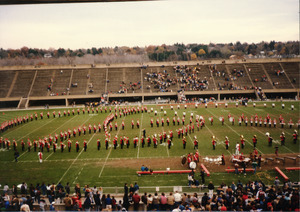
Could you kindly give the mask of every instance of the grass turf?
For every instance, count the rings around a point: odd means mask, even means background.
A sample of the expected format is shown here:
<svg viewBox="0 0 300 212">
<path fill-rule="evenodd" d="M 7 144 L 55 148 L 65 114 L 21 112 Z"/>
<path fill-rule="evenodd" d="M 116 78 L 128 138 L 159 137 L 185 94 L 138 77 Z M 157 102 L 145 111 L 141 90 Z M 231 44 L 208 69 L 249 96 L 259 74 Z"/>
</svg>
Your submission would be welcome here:
<svg viewBox="0 0 300 212">
<path fill-rule="evenodd" d="M 292 143 L 292 134 L 296 127 L 289 129 L 287 125 L 282 130 L 277 122 L 277 128 L 250 127 L 250 118 L 256 114 L 264 118 L 269 114 L 272 119 L 282 115 L 286 123 L 292 118 L 293 122 L 297 124 L 299 117 L 299 102 L 285 102 L 285 108 L 281 109 L 281 103 L 277 101 L 274 109 L 269 101 L 266 108 L 260 103 L 254 108 L 251 103 L 247 107 L 241 106 L 237 107 L 231 103 L 226 109 L 223 103 L 217 108 L 213 105 L 209 105 L 206 109 L 202 104 L 197 110 L 193 105 L 184 110 L 183 104 L 179 110 L 175 105 L 172 111 L 168 105 L 163 107 L 167 113 L 165 117 L 159 106 L 148 105 L 148 112 L 152 108 L 158 111 L 157 117 L 152 113 L 138 113 L 116 119 L 112 123 L 117 122 L 119 127 L 117 131 L 113 128 L 111 135 L 112 139 L 115 135 L 129 137 L 131 144 L 129 148 L 119 149 L 114 150 L 111 143 L 108 150 L 104 150 L 104 131 L 89 134 L 75 138 L 71 137 L 72 143 L 72 151 L 61 153 L 59 149 L 55 154 L 51 149 L 49 153 L 44 150 L 43 155 L 44 161 L 41 165 L 38 161 L 37 152 L 22 152 L 20 143 L 23 138 L 26 144 L 28 137 L 32 141 L 56 133 L 81 126 L 102 123 L 110 111 L 101 113 L 73 115 L 53 118 L 52 113 L 53 109 L 44 111 L 44 119 L 35 120 L 12 128 L 1 134 L 2 137 L 17 141 L 20 155 L 18 164 L 14 162 L 14 152 L 11 145 L 10 150 L 0 149 L 0 167 L 3 171 L 0 176 L 0 183 L 18 184 L 24 181 L 28 183 L 39 183 L 44 182 L 48 183 L 69 182 L 73 185 L 77 183 L 81 185 L 87 184 L 108 187 L 120 187 L 126 182 L 132 183 L 137 182 L 141 187 L 172 186 L 187 186 L 187 176 L 183 174 L 146 176 L 138 177 L 135 172 L 140 169 L 139 158 L 155 158 L 178 157 L 193 151 L 193 135 L 197 136 L 199 143 L 199 153 L 203 156 L 215 156 L 223 154 L 228 155 L 233 153 L 235 149 L 235 143 L 239 141 L 239 137 L 242 133 L 246 140 L 246 145 L 243 151 L 246 155 L 253 150 L 252 138 L 255 133 L 258 139 L 257 149 L 263 154 L 273 154 L 275 145 L 280 143 L 279 136 L 283 130 L 286 135 L 286 146 L 279 149 L 279 153 L 299 153 L 299 141 L 296 145 Z M 180 118 L 186 112 L 186 125 L 189 121 L 190 114 L 194 112 L 194 121 L 197 114 L 204 117 L 207 125 L 198 132 L 195 125 L 195 132 L 187 136 L 187 146 L 185 151 L 182 147 L 182 140 L 177 138 L 176 129 L 181 128 L 182 124 L 173 126 L 172 120 L 176 110 Z M 141 137 L 143 127 L 148 135 L 158 134 L 164 131 L 173 130 L 174 136 L 171 150 L 164 143 L 157 148 L 149 147 L 141 148 L 141 143 L 137 148 L 133 148 L 133 140 L 135 136 Z M 216 184 L 223 182 L 230 184 L 232 180 L 240 180 L 245 183 L 249 180 L 257 180 L 261 179 L 266 183 L 273 183 L 273 179 L 278 174 L 274 171 L 266 171 L 255 174 L 248 174 L 247 177 L 221 172 L 213 173 L 207 180 L 211 180 Z M 106 164 L 108 160 L 119 160 L 122 164 L 122 158 L 137 158 L 137 168 L 119 167 L 113 167 Z M 41 111 L 23 110 L 19 111 L 6 111 L 1 113 L 0 122 L 19 116 L 23 116 L 27 114 L 40 113 Z M 237 121 L 242 113 L 249 118 L 249 123 L 247 127 L 243 124 L 239 127 Z M 286 173 L 292 181 L 299 181 L 299 171 Z M 274 146 L 270 148 L 267 144 L 266 132 L 270 132 L 274 140 Z M 165 126 L 156 127 L 156 117 L 165 118 Z M 140 122 L 140 129 L 131 129 L 131 119 L 136 123 L 137 118 Z M 216 151 L 212 149 L 211 138 L 213 134 L 217 137 Z M 224 140 L 225 136 L 229 137 L 231 143 L 228 151 L 225 150 Z M 236 119 L 234 127 L 227 119 L 228 112 Z M 97 151 L 96 144 L 97 138 L 101 138 L 101 150 Z M 75 140 L 80 142 L 80 150 L 78 154 L 75 150 Z M 88 143 L 87 152 L 82 151 L 84 138 Z M 224 125 L 218 120 L 221 115 L 226 119 Z M 209 122 L 208 117 L 213 117 L 215 122 L 211 126 Z M 170 126 L 166 126 L 166 117 L 170 117 Z M 154 127 L 150 127 L 150 118 L 154 118 Z M 125 130 L 120 129 L 122 120 L 125 122 Z M 49 120 L 46 116 L 47 111 L 51 114 Z M 63 109 L 55 109 L 56 113 L 60 110 L 63 114 Z M 291 103 L 296 107 L 291 111 Z M 163 169 L 166 164 L 161 164 Z"/>
</svg>

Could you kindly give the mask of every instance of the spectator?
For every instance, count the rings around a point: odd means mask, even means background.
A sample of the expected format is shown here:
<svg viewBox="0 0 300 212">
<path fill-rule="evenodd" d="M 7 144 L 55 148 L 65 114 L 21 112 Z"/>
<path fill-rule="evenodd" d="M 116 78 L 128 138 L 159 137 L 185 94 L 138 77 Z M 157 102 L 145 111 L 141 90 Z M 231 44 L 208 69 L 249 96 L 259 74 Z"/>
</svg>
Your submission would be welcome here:
<svg viewBox="0 0 300 212">
<path fill-rule="evenodd" d="M 173 195 L 171 191 L 168 197 L 167 196 L 167 200 L 168 208 L 167 209 L 172 211 L 174 207 L 175 200 Z"/>
<path fill-rule="evenodd" d="M 143 196 L 141 198 L 143 205 L 143 211 L 147 211 L 147 193 L 145 192 Z"/>
<path fill-rule="evenodd" d="M 138 211 L 139 207 L 140 199 L 141 199 L 137 192 L 135 192 L 132 198 L 134 205 L 134 211 Z"/>
<path fill-rule="evenodd" d="M 163 211 L 165 211 L 167 207 L 167 199 L 165 195 L 165 193 L 162 193 L 160 197 L 160 209 Z"/>
<path fill-rule="evenodd" d="M 212 198 L 214 189 L 214 186 L 211 180 L 209 184 L 208 183 L 209 197 Z"/>
</svg>

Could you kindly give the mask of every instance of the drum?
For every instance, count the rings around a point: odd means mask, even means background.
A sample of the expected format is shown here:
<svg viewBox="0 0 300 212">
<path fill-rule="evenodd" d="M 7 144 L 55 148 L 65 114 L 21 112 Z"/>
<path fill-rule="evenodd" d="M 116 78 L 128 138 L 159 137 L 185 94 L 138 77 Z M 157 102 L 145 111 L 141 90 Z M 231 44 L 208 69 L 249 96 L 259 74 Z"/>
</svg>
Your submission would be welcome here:
<svg viewBox="0 0 300 212">
<path fill-rule="evenodd" d="M 189 165 L 191 169 L 196 169 L 196 163 L 195 162 L 191 162 Z"/>
</svg>

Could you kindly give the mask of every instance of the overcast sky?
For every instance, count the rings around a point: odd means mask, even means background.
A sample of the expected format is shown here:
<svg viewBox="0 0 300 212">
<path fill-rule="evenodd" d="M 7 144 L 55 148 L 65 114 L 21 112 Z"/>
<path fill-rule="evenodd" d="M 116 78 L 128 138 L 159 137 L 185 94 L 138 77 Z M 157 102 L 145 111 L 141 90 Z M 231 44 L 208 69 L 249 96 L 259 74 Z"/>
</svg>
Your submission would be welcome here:
<svg viewBox="0 0 300 212">
<path fill-rule="evenodd" d="M 0 6 L 0 48 L 20 48 L 24 46 L 35 48 L 69 48 L 73 49 L 97 47 L 134 46 L 140 46 L 182 43 L 226 43 L 239 41 L 248 43 L 273 40 L 280 41 L 299 40 L 299 0 L 166 0 L 161 1 L 106 3 L 49 4 Z"/>
</svg>

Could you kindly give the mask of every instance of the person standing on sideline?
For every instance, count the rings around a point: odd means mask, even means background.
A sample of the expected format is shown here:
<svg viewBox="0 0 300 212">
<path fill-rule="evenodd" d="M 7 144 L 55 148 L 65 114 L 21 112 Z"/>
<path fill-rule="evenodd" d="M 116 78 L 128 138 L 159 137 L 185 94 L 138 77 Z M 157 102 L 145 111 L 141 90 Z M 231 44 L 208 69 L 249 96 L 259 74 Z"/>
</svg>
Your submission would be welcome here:
<svg viewBox="0 0 300 212">
<path fill-rule="evenodd" d="M 43 152 L 42 154 L 41 149 L 38 154 L 39 160 L 41 164 L 42 162 Z"/>
<path fill-rule="evenodd" d="M 214 186 L 211 180 L 210 183 L 208 185 L 209 193 L 209 197 L 212 198 L 213 196 Z"/>
<path fill-rule="evenodd" d="M 205 183 L 205 173 L 203 169 L 201 169 L 200 174 L 203 186 Z"/>
<path fill-rule="evenodd" d="M 14 154 L 15 162 L 18 162 L 19 153 L 16 149 Z"/>
<path fill-rule="evenodd" d="M 132 198 L 134 205 L 134 211 L 138 211 L 139 207 L 140 199 L 141 199 L 137 192 L 136 191 Z"/>
</svg>

